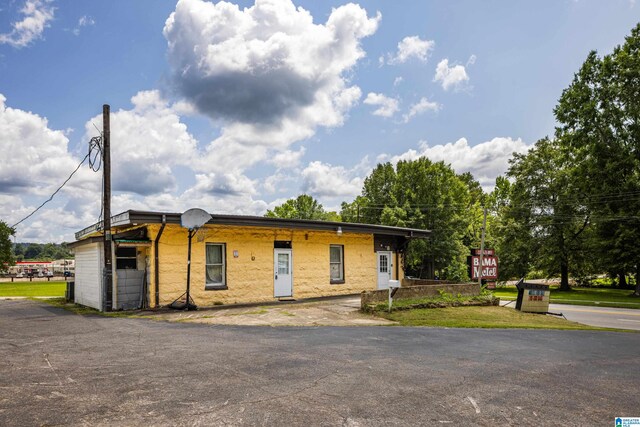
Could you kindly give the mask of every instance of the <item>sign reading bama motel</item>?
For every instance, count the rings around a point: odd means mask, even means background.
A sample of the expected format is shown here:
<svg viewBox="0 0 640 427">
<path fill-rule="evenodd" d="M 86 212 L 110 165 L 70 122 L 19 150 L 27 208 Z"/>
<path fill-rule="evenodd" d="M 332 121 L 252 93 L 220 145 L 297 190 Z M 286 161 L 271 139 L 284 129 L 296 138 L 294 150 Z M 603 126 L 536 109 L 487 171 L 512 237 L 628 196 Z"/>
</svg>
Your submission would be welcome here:
<svg viewBox="0 0 640 427">
<path fill-rule="evenodd" d="M 492 249 L 485 249 L 482 258 L 482 279 L 497 280 L 498 276 L 498 259 L 495 255 L 495 251 Z M 480 276 L 480 249 L 471 249 L 471 256 L 468 256 L 467 260 L 469 268 L 469 275 L 472 280 L 477 280 Z"/>
</svg>

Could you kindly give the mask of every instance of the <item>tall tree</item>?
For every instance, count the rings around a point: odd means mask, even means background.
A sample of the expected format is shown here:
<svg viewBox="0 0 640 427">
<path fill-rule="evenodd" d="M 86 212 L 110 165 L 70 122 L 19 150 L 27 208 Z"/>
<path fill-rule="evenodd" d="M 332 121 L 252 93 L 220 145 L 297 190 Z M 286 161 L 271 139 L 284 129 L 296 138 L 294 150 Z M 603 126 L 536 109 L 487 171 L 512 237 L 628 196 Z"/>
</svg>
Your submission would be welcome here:
<svg viewBox="0 0 640 427">
<path fill-rule="evenodd" d="M 11 236 L 15 235 L 15 231 L 13 228 L 9 227 L 7 223 L 1 220 L 0 221 L 0 271 L 5 271 L 7 267 L 14 265 L 15 261 L 12 250 Z"/>
<path fill-rule="evenodd" d="M 495 243 L 496 251 L 500 259 L 499 280 L 506 280 L 524 277 L 532 269 L 532 254 L 535 250 L 533 240 L 531 236 L 531 211 L 522 209 L 518 206 L 512 203 L 512 184 L 505 176 L 498 176 L 495 187 L 489 198 L 489 206 L 496 220 L 491 223 L 492 234 L 496 236 Z"/>
<path fill-rule="evenodd" d="M 465 181 L 443 162 L 435 163 L 424 157 L 415 160 L 399 161 L 395 168 L 389 163 L 379 164 L 366 179 L 359 202 L 364 203 L 366 208 L 361 207 L 361 221 L 366 222 L 432 230 L 432 237 L 427 240 L 415 240 L 410 243 L 405 257 L 406 269 L 409 273 L 429 277 L 436 272 L 440 277 L 456 280 L 463 280 L 467 278 L 466 258 L 467 252 L 463 239 L 469 223 L 468 207 L 470 202 L 469 189 Z M 348 208 L 352 210 L 352 205 L 344 204 L 343 213 Z"/>
<path fill-rule="evenodd" d="M 265 216 L 268 217 L 278 218 L 299 219 L 320 220 L 339 221 L 339 216 L 334 212 L 327 213 L 319 202 L 309 195 L 303 194 L 294 199 L 290 199 L 281 205 L 274 208 L 273 211 L 268 210 Z"/>
<path fill-rule="evenodd" d="M 481 244 L 482 228 L 484 221 L 484 210 L 486 207 L 488 212 L 485 230 L 485 248 L 495 248 L 496 241 L 494 235 L 495 224 L 496 219 L 493 211 L 490 207 L 490 196 L 484 192 L 481 185 L 473 176 L 470 172 L 466 172 L 458 175 L 468 188 L 469 194 L 469 203 L 467 207 L 467 214 L 469 218 L 467 229 L 463 237 L 463 243 L 469 248 L 480 248 Z"/>
<path fill-rule="evenodd" d="M 556 118 L 560 125 L 555 133 L 575 167 L 583 178 L 581 190 L 585 195 L 585 202 L 593 213 L 592 219 L 596 238 L 595 248 L 606 269 L 610 274 L 624 278 L 627 273 L 636 271 L 636 296 L 640 296 L 640 213 L 640 23 L 626 39 L 624 45 L 616 47 L 612 54 L 599 58 L 596 52 L 591 52 L 569 86 L 563 93 L 555 110 Z"/>
<path fill-rule="evenodd" d="M 395 192 L 396 176 L 396 172 L 392 164 L 388 162 L 387 163 L 379 164 L 374 169 L 365 179 L 361 197 L 356 200 L 363 205 L 356 206 L 360 212 L 360 222 L 375 224 L 380 224 L 383 213 L 384 207 L 397 207 L 397 202 Z"/>
<path fill-rule="evenodd" d="M 589 223 L 589 212 L 581 201 L 579 186 L 580 180 L 566 160 L 556 141 L 546 138 L 537 142 L 534 148 L 525 154 L 515 154 L 507 175 L 514 180 L 511 190 L 511 199 L 506 221 L 511 220 L 514 227 L 510 232 L 517 231 L 521 235 L 511 234 L 514 252 L 521 255 L 520 261 L 528 260 L 533 267 L 543 271 L 549 277 L 560 274 L 561 282 L 560 289 L 569 289 L 569 273 L 573 255 L 580 247 L 582 243 L 581 237 Z M 523 246 L 528 246 L 534 257 L 522 257 Z M 518 266 L 515 270 L 526 271 L 528 266 Z"/>
</svg>

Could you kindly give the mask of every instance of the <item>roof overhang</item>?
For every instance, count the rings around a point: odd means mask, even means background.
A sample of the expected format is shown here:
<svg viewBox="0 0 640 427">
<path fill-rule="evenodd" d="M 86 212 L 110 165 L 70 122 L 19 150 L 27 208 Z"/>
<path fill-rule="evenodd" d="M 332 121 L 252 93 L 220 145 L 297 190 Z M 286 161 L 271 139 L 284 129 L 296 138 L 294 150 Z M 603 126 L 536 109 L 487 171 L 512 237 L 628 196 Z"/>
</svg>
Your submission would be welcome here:
<svg viewBox="0 0 640 427">
<path fill-rule="evenodd" d="M 344 232 L 362 233 L 411 238 L 428 238 L 432 232 L 426 230 L 370 224 L 320 221 L 314 220 L 289 219 L 250 216 L 214 214 L 206 224 L 211 225 L 254 227 L 313 230 L 318 231 L 337 231 L 339 227 Z M 111 222 L 112 227 L 127 227 L 145 224 L 157 224 L 165 222 L 169 224 L 180 224 L 181 213 L 167 213 L 130 210 L 112 217 Z M 81 240 L 102 230 L 103 223 L 100 222 L 75 233 L 76 240 Z"/>
</svg>

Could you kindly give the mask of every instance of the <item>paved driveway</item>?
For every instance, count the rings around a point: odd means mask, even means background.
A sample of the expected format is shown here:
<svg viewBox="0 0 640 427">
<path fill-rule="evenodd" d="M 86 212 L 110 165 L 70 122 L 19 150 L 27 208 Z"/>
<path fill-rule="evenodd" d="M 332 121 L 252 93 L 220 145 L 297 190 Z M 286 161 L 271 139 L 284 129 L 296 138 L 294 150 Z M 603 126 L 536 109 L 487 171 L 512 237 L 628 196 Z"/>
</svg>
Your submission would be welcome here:
<svg viewBox="0 0 640 427">
<path fill-rule="evenodd" d="M 491 330 L 383 327 L 245 327 L 159 322 L 147 320 L 74 315 L 34 301 L 0 301 L 0 426 L 58 425 L 353 425 L 488 425 L 538 426 L 543 425 L 612 425 L 615 416 L 638 416 L 640 411 L 638 355 L 640 334 L 584 331 Z"/>
<path fill-rule="evenodd" d="M 640 331 L 640 310 L 636 309 L 616 308 L 559 304 L 549 304 L 549 312 L 563 315 L 567 320 L 592 326 L 621 329 L 627 329 Z M 515 301 L 501 301 L 501 305 L 513 308 L 515 307 Z"/>
<path fill-rule="evenodd" d="M 557 313 L 562 313 L 568 320 L 589 325 L 595 326 L 624 329 L 640 330 L 640 310 L 636 309 L 615 308 L 586 306 L 580 306 L 561 304 L 550 304 L 549 311 Z"/>
</svg>

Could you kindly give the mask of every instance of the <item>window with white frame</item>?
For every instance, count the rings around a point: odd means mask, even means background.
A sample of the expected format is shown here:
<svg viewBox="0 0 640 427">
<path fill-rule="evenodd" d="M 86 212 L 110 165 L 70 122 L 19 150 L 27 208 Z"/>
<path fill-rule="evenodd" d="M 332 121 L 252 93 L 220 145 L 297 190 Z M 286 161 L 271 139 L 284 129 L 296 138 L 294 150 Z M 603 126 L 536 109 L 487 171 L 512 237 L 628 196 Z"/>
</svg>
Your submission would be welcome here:
<svg viewBox="0 0 640 427">
<path fill-rule="evenodd" d="M 344 283 L 344 249 L 343 245 L 330 245 L 330 279 L 331 283 Z"/>
<path fill-rule="evenodd" d="M 206 281 L 205 288 L 207 289 L 226 288 L 226 267 L 225 244 L 215 243 L 206 243 Z"/>
</svg>

